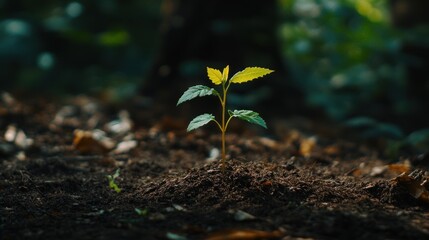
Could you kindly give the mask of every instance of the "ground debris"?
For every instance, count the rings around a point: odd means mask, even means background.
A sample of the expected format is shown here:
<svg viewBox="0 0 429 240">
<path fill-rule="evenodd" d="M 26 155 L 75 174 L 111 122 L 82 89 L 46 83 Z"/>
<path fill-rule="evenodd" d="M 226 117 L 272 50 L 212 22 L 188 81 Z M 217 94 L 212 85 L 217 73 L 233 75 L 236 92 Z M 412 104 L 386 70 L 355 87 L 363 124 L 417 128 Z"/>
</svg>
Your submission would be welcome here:
<svg viewBox="0 0 429 240">
<path fill-rule="evenodd" d="M 248 240 L 269 239 L 277 239 L 285 235 L 284 234 L 283 232 L 278 230 L 274 231 L 249 230 L 247 229 L 233 229 L 231 230 L 221 230 L 210 234 L 205 238 L 203 239 L 208 240 Z"/>
<path fill-rule="evenodd" d="M 392 180 L 396 183 L 407 190 L 409 194 L 420 201 L 424 202 L 429 204 L 429 193 L 428 189 L 429 177 L 425 176 L 423 171 L 418 169 L 408 174 L 404 172 Z"/>
<path fill-rule="evenodd" d="M 427 154 L 416 157 L 404 156 L 394 163 L 369 146 L 351 141 L 343 141 L 338 133 L 329 139 L 317 133 L 310 119 L 299 119 L 293 127 L 288 119 L 269 129 L 281 129 L 287 127 L 284 132 L 276 131 L 263 137 L 255 131 L 243 127 L 239 132 L 232 131 L 227 134 L 227 141 L 230 145 L 226 167 L 224 172 L 218 163 L 220 135 L 204 128 L 186 135 L 186 122 L 173 118 L 162 120 L 148 109 L 129 105 L 105 107 L 100 101 L 81 96 L 62 105 L 57 102 L 30 100 L 20 103 L 21 108 L 33 111 L 31 117 L 19 118 L 9 110 L 0 120 L 0 210 L 2 239 L 88 239 L 96 236 L 105 240 L 124 239 L 167 239 L 166 233 L 171 233 L 169 238 L 202 239 L 292 239 L 429 239 L 429 221 L 426 202 L 417 201 L 413 196 L 426 196 L 426 174 L 411 173 L 416 165 L 425 172 Z M 26 150 L 19 148 L 14 142 L 17 135 L 11 134 L 13 142 L 6 141 L 7 126 L 16 126 L 17 133 L 22 129 L 27 137 L 34 140 L 33 146 Z M 74 129 L 90 133 L 89 147 L 81 140 L 73 139 Z M 114 142 L 113 147 L 102 146 L 97 131 L 104 131 L 105 136 Z M 123 191 L 117 192 L 109 189 L 108 174 Z M 90 149 L 86 155 L 72 147 L 74 142 Z M 122 170 L 119 178 L 112 178 L 118 166 Z M 127 111 L 130 115 L 121 120 L 121 111 Z M 136 214 L 136 208 L 143 206 L 142 212 Z M 27 161 L 18 161 L 23 155 Z M 350 171 L 357 168 L 361 173 Z M 135 116 L 145 116 L 141 120 Z"/>
</svg>

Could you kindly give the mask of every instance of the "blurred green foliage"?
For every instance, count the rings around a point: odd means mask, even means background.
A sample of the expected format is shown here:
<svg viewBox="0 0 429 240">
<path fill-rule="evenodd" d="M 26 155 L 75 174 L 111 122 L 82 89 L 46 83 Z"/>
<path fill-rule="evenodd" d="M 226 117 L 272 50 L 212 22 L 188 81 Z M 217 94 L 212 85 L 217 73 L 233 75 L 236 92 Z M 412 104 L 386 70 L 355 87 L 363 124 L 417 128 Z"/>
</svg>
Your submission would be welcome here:
<svg viewBox="0 0 429 240">
<path fill-rule="evenodd" d="M 0 83 L 1 89 L 16 91 L 48 91 L 52 93 L 77 93 L 86 92 L 107 94 L 110 99 L 120 99 L 137 93 L 157 54 L 164 15 L 162 4 L 167 1 L 152 0 L 138 1 L 101 0 L 85 1 L 63 0 L 59 1 L 47 0 L 42 2 L 21 0 L 0 0 Z M 414 104 L 406 97 L 406 63 L 414 60 L 400 52 L 403 41 L 410 41 L 423 45 L 429 43 L 426 28 L 403 32 L 395 31 L 389 22 L 389 13 L 386 0 L 278 0 L 278 13 L 279 19 L 278 34 L 283 55 L 292 76 L 289 80 L 303 92 L 307 105 L 320 109 L 330 117 L 341 120 L 360 115 L 379 117 L 387 112 L 395 116 L 415 111 Z M 184 62 L 184 73 L 202 71 L 205 64 L 194 65 Z M 265 66 L 263 61 L 271 56 L 259 56 L 254 58 L 258 65 Z M 225 24 L 216 25 L 220 30 L 229 25 Z M 192 41 L 198 41 L 198 36 L 192 37 Z"/>
<path fill-rule="evenodd" d="M 160 1 L 154 0 L 139 1 L 135 0 L 122 1 L 112 0 L 77 1 L 61 1 L 47 0 L 42 3 L 37 1 L 15 0 L 11 1 L 0 1 L 0 64 L 2 68 L 0 75 L 0 88 L 15 91 L 41 91 L 53 93 L 73 93 L 90 92 L 95 93 L 103 90 L 117 98 L 134 94 L 151 64 L 158 42 L 158 31 L 160 19 Z"/>
<path fill-rule="evenodd" d="M 323 108 L 331 118 L 342 119 L 359 112 L 372 115 L 387 107 L 394 112 L 401 112 L 406 111 L 405 91 L 405 70 L 400 50 L 401 36 L 389 26 L 388 15 L 386 1 L 380 0 L 368 0 L 364 1 L 352 0 L 312 0 L 294 1 L 282 0 L 281 4 L 284 21 L 280 28 L 279 33 L 283 43 L 283 48 L 292 70 L 296 84 L 304 91 L 308 102 L 312 106 Z M 387 102 L 392 105 L 382 105 Z"/>
</svg>

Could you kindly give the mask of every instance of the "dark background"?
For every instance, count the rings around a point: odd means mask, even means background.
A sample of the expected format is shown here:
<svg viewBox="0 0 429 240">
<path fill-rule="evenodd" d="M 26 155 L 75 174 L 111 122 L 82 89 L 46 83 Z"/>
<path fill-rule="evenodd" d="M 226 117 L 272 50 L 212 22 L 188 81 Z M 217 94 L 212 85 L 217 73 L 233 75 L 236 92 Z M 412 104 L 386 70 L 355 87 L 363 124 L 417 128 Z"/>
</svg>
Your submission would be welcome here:
<svg viewBox="0 0 429 240">
<path fill-rule="evenodd" d="M 139 95 L 162 104 L 164 112 L 173 111 L 178 97 L 187 87 L 197 84 L 210 84 L 205 74 L 206 65 L 220 69 L 230 64 L 232 74 L 248 66 L 259 66 L 277 71 L 264 79 L 236 87 L 231 91 L 230 104 L 258 110 L 265 114 L 284 116 L 298 115 L 338 121 L 358 128 L 362 126 L 372 128 L 368 134 L 382 134 L 401 139 L 416 131 L 424 132 L 428 122 L 428 63 L 429 55 L 428 2 L 423 0 L 394 0 L 390 1 L 376 0 L 359 1 L 345 0 L 307 0 L 303 1 L 283 0 L 252 1 L 146 0 L 40 1 L 0 0 L 0 86 L 2 91 L 8 91 L 18 95 L 43 93 L 60 97 L 77 94 L 90 94 L 111 102 L 122 102 Z"/>
</svg>

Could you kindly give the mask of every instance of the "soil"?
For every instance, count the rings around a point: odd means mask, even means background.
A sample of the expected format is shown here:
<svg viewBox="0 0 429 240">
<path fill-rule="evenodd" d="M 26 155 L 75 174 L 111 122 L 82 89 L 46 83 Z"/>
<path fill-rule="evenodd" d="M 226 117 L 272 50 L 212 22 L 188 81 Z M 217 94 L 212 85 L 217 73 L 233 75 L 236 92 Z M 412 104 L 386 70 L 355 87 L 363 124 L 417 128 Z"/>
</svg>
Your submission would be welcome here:
<svg viewBox="0 0 429 240">
<path fill-rule="evenodd" d="M 365 142 L 352 139 L 336 125 L 325 124 L 315 120 L 303 118 L 273 119 L 268 120 L 269 131 L 263 131 L 256 127 L 236 121 L 227 137 L 228 158 L 225 166 L 219 163 L 220 136 L 211 127 L 185 133 L 187 118 L 159 117 L 137 99 L 124 105 L 105 106 L 96 99 L 80 96 L 63 102 L 43 100 L 21 101 L 3 97 L 0 108 L 0 235 L 2 239 L 217 239 L 429 239 L 429 204 L 424 197 L 426 193 L 416 194 L 414 190 L 420 185 L 405 184 L 398 175 L 403 171 L 407 174 L 417 169 L 424 175 L 429 163 L 429 156 L 415 153 L 389 157 L 380 141 Z M 77 128 L 94 134 L 95 129 L 103 130 L 113 143 L 135 142 L 138 146 L 113 150 L 98 138 L 78 139 Z M 119 176 L 113 180 L 122 191 L 118 192 L 109 187 L 108 175 L 113 176 L 118 168 Z M 131 117 L 117 117 L 120 110 L 127 110 Z M 113 124 L 124 128 L 114 130 Z M 132 128 L 126 125 L 132 121 Z"/>
</svg>

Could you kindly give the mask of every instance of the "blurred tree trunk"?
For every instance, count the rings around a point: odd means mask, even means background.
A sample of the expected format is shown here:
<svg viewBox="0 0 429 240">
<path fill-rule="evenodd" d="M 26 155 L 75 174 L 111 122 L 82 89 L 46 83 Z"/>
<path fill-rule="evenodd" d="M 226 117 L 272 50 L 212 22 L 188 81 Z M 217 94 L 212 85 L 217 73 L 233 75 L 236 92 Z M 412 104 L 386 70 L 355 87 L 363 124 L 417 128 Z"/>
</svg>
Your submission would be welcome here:
<svg viewBox="0 0 429 240">
<path fill-rule="evenodd" d="M 158 102 L 168 102 L 165 107 L 167 111 L 169 106 L 174 107 L 179 96 L 189 86 L 197 84 L 209 85 L 209 81 L 206 76 L 206 66 L 220 69 L 230 64 L 230 75 L 249 66 L 259 66 L 274 69 L 275 73 L 265 80 L 252 82 L 251 86 L 242 85 L 232 90 L 247 92 L 251 88 L 256 97 L 261 96 L 262 101 L 272 101 L 276 95 L 286 102 L 285 91 L 291 91 L 290 97 L 301 97 L 288 86 L 286 66 L 281 56 L 277 36 L 277 0 L 253 1 L 237 0 L 233 1 L 221 0 L 163 0 L 162 10 L 164 22 L 161 27 L 161 44 L 155 61 L 142 89 L 142 95 L 152 97 Z M 283 86 L 280 90 L 278 86 Z"/>
<path fill-rule="evenodd" d="M 429 75 L 428 71 L 429 67 L 429 13 L 429 0 L 390 0 L 390 8 L 392 23 L 394 27 L 404 31 L 416 28 L 423 30 L 424 37 L 419 39 L 407 40 L 403 43 L 401 51 L 405 56 L 406 58 L 408 94 L 408 99 L 414 104 L 413 109 L 416 111 L 410 119 L 406 119 L 406 124 L 415 129 L 415 127 L 427 127 L 429 118 L 426 112 L 429 105 Z"/>
</svg>

